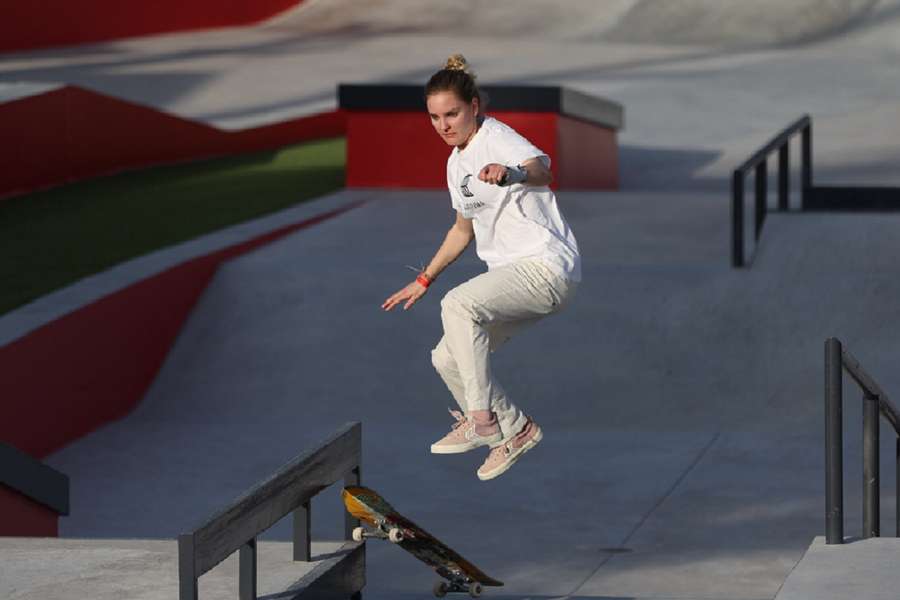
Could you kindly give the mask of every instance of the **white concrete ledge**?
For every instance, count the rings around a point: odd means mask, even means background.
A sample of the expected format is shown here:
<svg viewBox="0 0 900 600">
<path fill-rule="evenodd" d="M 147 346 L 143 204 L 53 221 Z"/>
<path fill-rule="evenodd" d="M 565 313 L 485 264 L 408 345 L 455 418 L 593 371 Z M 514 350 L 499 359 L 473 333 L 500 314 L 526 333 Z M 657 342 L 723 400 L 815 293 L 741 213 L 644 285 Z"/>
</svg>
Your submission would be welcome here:
<svg viewBox="0 0 900 600">
<path fill-rule="evenodd" d="M 173 600 L 178 598 L 178 549 L 175 540 L 134 540 L 23 538 L 0 538 L 0 597 L 21 600 L 68 600 L 74 598 L 97 600 Z M 312 546 L 313 561 L 306 563 L 292 561 L 292 545 L 287 542 L 259 542 L 258 547 L 258 596 L 275 595 L 280 598 L 294 597 L 329 573 L 358 547 L 357 542 L 314 542 Z M 238 598 L 238 557 L 236 553 L 199 579 L 199 595 L 201 599 Z M 282 594 L 291 589 L 289 596 Z"/>
<path fill-rule="evenodd" d="M 894 537 L 859 540 L 839 545 L 826 545 L 824 537 L 815 537 L 807 552 L 787 579 L 775 600 L 845 600 L 854 598 L 870 600 L 896 600 L 900 594 L 900 539 Z"/>
</svg>

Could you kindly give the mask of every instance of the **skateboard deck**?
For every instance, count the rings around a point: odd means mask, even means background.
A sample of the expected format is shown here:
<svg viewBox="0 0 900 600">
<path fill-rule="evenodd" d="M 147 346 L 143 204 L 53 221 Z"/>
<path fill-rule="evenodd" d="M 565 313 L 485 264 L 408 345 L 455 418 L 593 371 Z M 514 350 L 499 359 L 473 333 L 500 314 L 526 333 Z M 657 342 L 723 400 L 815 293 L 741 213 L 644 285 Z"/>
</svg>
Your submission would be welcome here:
<svg viewBox="0 0 900 600">
<path fill-rule="evenodd" d="M 354 529 L 353 540 L 360 541 L 366 538 L 388 539 L 434 569 L 436 573 L 446 580 L 436 583 L 433 590 L 439 598 L 450 592 L 467 592 L 474 598 L 481 594 L 482 586 L 503 586 L 502 582 L 490 577 L 435 537 L 399 513 L 375 491 L 361 486 L 349 486 L 342 491 L 342 498 L 349 513 L 371 527 L 371 531 L 361 527 Z"/>
</svg>

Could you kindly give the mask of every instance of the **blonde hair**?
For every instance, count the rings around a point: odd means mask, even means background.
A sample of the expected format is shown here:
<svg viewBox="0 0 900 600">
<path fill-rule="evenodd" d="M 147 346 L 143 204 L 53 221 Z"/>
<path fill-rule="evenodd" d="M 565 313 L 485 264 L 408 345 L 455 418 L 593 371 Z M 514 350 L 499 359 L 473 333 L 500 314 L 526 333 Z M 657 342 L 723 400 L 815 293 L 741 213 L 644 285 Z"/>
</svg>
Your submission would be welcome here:
<svg viewBox="0 0 900 600">
<path fill-rule="evenodd" d="M 444 67 L 433 75 L 425 86 L 425 97 L 444 91 L 453 91 L 463 102 L 471 102 L 473 98 L 482 98 L 475 81 L 476 78 L 464 56 L 460 54 L 453 54 L 447 60 Z"/>
<path fill-rule="evenodd" d="M 452 71 L 463 71 L 474 79 L 476 78 L 463 54 L 455 54 L 450 56 L 447 60 L 444 69 Z"/>
</svg>

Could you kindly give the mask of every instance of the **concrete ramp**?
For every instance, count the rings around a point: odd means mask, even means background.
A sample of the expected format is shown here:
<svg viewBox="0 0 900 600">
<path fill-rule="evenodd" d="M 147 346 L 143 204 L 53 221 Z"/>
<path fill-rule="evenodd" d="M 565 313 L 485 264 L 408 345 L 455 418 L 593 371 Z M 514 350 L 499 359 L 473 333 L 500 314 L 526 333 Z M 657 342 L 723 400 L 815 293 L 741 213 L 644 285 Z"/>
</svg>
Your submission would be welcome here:
<svg viewBox="0 0 900 600">
<path fill-rule="evenodd" d="M 288 29 L 307 35 L 359 34 L 372 35 L 425 32 L 455 36 L 534 36 L 546 40 L 601 40 L 634 44 L 662 45 L 673 44 L 728 48 L 795 44 L 817 40 L 845 32 L 863 23 L 879 2 L 875 0 L 799 0 L 787 3 L 777 0 L 765 0 L 749 3 L 738 0 L 680 0 L 676 2 L 659 2 L 655 0 L 569 0 L 559 3 L 549 3 L 543 0 L 501 0 L 490 2 L 475 0 L 441 0 L 428 3 L 426 10 L 416 0 L 381 0 L 360 4 L 351 0 L 320 0 L 307 2 L 268 23 L 276 29 Z"/>
<path fill-rule="evenodd" d="M 72 477 L 72 515 L 60 524 L 64 537 L 171 537 L 242 491 L 305 446 L 348 419 L 363 422 L 363 479 L 401 511 L 506 585 L 496 597 L 721 598 L 772 598 L 823 525 L 822 379 L 823 341 L 839 335 L 888 393 L 900 388 L 900 374 L 893 368 L 900 346 L 888 323 L 900 322 L 900 282 L 894 277 L 900 216 L 770 215 L 753 270 L 729 269 L 728 202 L 723 194 L 559 193 L 561 205 L 582 247 L 585 279 L 572 306 L 513 339 L 493 356 L 496 372 L 513 398 L 543 426 L 546 439 L 504 476 L 488 483 L 474 477 L 482 455 L 433 456 L 427 446 L 448 430 L 451 398 L 430 364 L 429 351 L 440 338 L 439 299 L 449 288 L 484 269 L 469 252 L 440 277 L 420 304 L 406 312 L 381 312 L 383 298 L 410 281 L 408 266 L 429 259 L 453 219 L 446 193 L 353 191 L 365 206 L 225 264 L 207 288 L 147 396 L 134 413 L 51 456 L 50 463 Z M 367 546 L 367 598 L 413 598 L 427 595 L 435 575 L 396 547 L 372 542 Z M 314 540 L 340 537 L 344 510 L 334 487 L 314 499 Z M 846 482 L 859 481 L 858 416 L 847 388 Z M 847 530 L 855 531 L 859 488 L 847 485 Z M 267 540 L 290 540 L 290 527 L 282 522 L 268 531 Z M 893 474 L 886 475 L 882 490 L 893 490 Z"/>
<path fill-rule="evenodd" d="M 750 2 L 735 0 L 679 0 L 675 2 L 660 2 L 653 0 L 640 0 L 615 23 L 604 37 L 609 40 L 630 43 L 657 44 L 685 44 L 733 48 L 751 46 L 777 46 L 815 41 L 848 31 L 864 22 L 878 4 L 878 0 L 797 0 L 790 2 L 775 0 L 761 0 Z"/>
</svg>

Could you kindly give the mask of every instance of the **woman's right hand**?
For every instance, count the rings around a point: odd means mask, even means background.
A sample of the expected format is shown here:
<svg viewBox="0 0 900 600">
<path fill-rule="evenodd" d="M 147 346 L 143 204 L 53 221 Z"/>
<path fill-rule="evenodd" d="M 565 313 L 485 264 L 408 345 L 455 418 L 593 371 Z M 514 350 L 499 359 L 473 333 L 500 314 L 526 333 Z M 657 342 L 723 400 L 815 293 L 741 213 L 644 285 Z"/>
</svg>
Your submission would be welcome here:
<svg viewBox="0 0 900 600">
<path fill-rule="evenodd" d="M 403 310 L 407 310 L 427 292 L 427 288 L 416 281 L 414 281 L 405 287 L 392 295 L 382 304 L 383 311 L 389 311 L 402 302 L 406 301 Z"/>
</svg>

